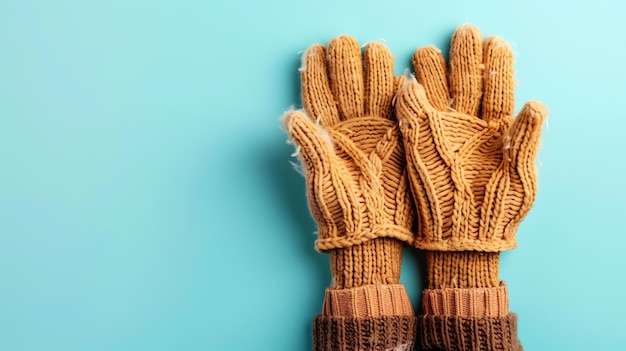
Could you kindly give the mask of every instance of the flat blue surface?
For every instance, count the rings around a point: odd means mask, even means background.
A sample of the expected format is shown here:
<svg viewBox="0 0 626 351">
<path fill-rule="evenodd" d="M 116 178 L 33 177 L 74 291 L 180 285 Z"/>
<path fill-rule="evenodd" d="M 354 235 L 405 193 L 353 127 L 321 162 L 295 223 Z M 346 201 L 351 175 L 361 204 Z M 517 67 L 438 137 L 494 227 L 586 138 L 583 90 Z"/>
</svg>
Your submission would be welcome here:
<svg viewBox="0 0 626 351">
<path fill-rule="evenodd" d="M 501 276 L 510 286 L 511 308 L 519 314 L 519 334 L 527 350 L 626 350 L 626 204 L 626 152 L 624 2 L 602 0 L 571 4 L 541 1 L 314 1 L 53 1 L 3 0 L 0 11 L 0 351 L 159 350 L 310 350 L 310 326 L 330 279 L 327 257 L 313 251 L 315 225 L 306 208 L 304 181 L 289 165 L 291 148 L 279 126 L 279 117 L 290 104 L 299 104 L 298 51 L 346 32 L 363 42 L 384 39 L 396 57 L 398 75 L 408 66 L 414 48 L 432 43 L 445 48 L 454 29 L 467 21 L 478 25 L 486 35 L 497 34 L 511 42 L 517 54 L 517 107 L 528 99 L 541 99 L 552 111 L 543 139 L 538 196 L 535 207 L 518 231 L 519 249 L 502 254 Z M 402 277 L 417 306 L 422 279 L 419 255 L 406 251 Z"/>
</svg>

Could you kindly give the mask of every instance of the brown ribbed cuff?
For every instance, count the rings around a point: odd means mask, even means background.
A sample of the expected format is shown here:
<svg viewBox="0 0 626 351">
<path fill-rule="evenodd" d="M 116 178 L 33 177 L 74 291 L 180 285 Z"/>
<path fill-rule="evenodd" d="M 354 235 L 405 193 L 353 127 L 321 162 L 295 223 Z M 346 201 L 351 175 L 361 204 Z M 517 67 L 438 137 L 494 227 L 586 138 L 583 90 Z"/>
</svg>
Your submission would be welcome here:
<svg viewBox="0 0 626 351">
<path fill-rule="evenodd" d="M 428 272 L 428 281 L 430 289 L 456 288 L 488 288 L 499 287 L 500 283 L 498 276 L 499 264 L 499 253 L 476 252 L 472 251 L 449 252 L 427 251 L 426 255 Z"/>
<path fill-rule="evenodd" d="M 387 316 L 375 318 L 364 318 L 340 317 L 317 315 L 313 323 L 313 335 L 314 351 L 381 351 L 385 350 L 404 351 L 413 350 L 415 342 L 417 322 L 416 316 Z"/>
<path fill-rule="evenodd" d="M 358 245 L 351 246 L 346 248 L 330 250 L 330 258 L 332 278 L 331 288 L 336 289 L 348 289 L 361 286 L 370 285 L 395 284 L 399 282 L 402 255 L 402 243 L 396 239 L 386 238 L 377 238 Z"/>
<path fill-rule="evenodd" d="M 425 315 L 441 315 L 480 318 L 481 317 L 498 317 L 507 315 L 509 303 L 506 283 L 502 282 L 500 286 L 496 288 L 482 288 L 460 289 L 449 288 L 443 289 L 426 289 L 423 291 L 422 304 Z"/>
<path fill-rule="evenodd" d="M 523 349 L 517 335 L 517 314 L 510 313 L 501 317 L 468 318 L 455 316 L 433 316 L 425 315 L 419 317 L 419 326 L 423 349 L 440 349 L 448 351 L 522 351 Z"/>
<path fill-rule="evenodd" d="M 324 302 L 322 309 L 322 314 L 326 316 L 341 316 L 348 317 L 367 318 L 389 316 L 412 316 L 414 313 L 410 299 L 403 284 L 394 284 L 392 285 L 371 285 L 350 289 L 327 289 Z"/>
</svg>

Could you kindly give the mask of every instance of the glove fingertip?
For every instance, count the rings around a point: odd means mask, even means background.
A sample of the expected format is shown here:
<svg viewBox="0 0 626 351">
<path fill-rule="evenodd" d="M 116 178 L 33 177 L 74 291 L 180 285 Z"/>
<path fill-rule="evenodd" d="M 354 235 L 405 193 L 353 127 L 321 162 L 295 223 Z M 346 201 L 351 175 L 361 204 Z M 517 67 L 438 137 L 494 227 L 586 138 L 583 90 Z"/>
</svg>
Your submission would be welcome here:
<svg viewBox="0 0 626 351">
<path fill-rule="evenodd" d="M 310 118 L 307 116 L 305 111 L 301 109 L 295 109 L 291 107 L 282 115 L 281 119 L 286 130 L 289 135 L 293 138 L 295 133 L 297 134 L 299 128 L 305 127 L 308 123 L 311 123 Z"/>
<path fill-rule="evenodd" d="M 429 102 L 425 92 L 424 87 L 420 84 L 418 82 L 413 74 L 412 74 L 404 80 L 402 87 L 400 87 L 396 100 L 396 109 L 399 121 L 400 120 L 414 119 L 433 109 Z"/>
<path fill-rule="evenodd" d="M 549 113 L 549 109 L 544 104 L 537 100 L 530 100 L 524 105 L 519 114 L 518 118 L 521 118 L 526 123 L 533 125 L 540 125 L 544 122 L 547 117 Z"/>
</svg>

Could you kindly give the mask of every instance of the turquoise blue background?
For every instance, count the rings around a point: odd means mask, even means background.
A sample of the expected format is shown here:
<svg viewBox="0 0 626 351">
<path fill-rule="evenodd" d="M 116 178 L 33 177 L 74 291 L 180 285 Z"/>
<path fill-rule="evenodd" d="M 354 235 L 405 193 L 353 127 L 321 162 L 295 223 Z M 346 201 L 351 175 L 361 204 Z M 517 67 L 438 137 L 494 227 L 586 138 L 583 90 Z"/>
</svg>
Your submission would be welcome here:
<svg viewBox="0 0 626 351">
<path fill-rule="evenodd" d="M 573 3 L 537 1 L 242 1 L 55 1 L 5 0 L 0 3 L 0 351 L 41 350 L 308 350 L 311 343 L 310 326 L 330 279 L 327 257 L 313 250 L 315 224 L 308 213 L 303 179 L 289 165 L 291 150 L 278 118 L 292 104 L 299 105 L 298 51 L 346 32 L 362 42 L 384 39 L 396 57 L 398 75 L 408 66 L 413 49 L 433 43 L 445 49 L 456 26 L 471 21 L 487 35 L 497 34 L 511 42 L 517 54 L 517 108 L 527 99 L 541 99 L 553 111 L 544 132 L 540 156 L 539 192 L 536 205 L 518 231 L 519 249 L 502 254 L 501 276 L 510 286 L 511 308 L 519 314 L 519 334 L 527 350 L 626 350 L 626 235 L 625 129 L 626 57 L 623 2 L 603 0 Z M 418 307 L 424 269 L 419 255 L 406 249 L 402 278 Z"/>
</svg>

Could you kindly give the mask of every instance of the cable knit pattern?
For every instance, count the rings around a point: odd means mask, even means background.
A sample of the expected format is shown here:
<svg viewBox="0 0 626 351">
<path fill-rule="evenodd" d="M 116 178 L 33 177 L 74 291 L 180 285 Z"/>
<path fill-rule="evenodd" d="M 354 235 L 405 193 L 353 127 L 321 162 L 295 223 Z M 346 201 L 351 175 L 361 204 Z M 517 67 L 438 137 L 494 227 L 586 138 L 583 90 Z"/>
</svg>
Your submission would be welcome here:
<svg viewBox="0 0 626 351">
<path fill-rule="evenodd" d="M 498 37 L 490 37 L 481 44 L 481 33 L 474 25 L 460 26 L 453 36 L 450 49 L 449 82 L 445 61 L 438 50 L 432 46 L 418 49 L 413 58 L 414 66 L 421 85 L 414 79 L 408 80 L 398 94 L 396 109 L 402 128 L 412 192 L 418 208 L 419 228 L 415 244 L 419 248 L 435 251 L 474 251 L 495 252 L 516 247 L 515 233 L 519 224 L 531 208 L 536 195 L 536 175 L 535 158 L 542 125 L 546 115 L 545 108 L 539 102 L 531 101 L 523 107 L 517 118 L 513 119 L 513 53 L 508 43 Z"/>
<path fill-rule="evenodd" d="M 320 45 L 314 45 L 304 53 L 301 71 L 303 101 L 305 111 L 289 111 L 284 119 L 287 130 L 299 149 L 306 176 L 310 209 L 318 225 L 319 237 L 315 246 L 322 251 L 350 247 L 377 238 L 388 237 L 407 242 L 412 241 L 414 236 L 410 229 L 413 215 L 406 170 L 406 164 L 400 132 L 391 105 L 397 84 L 393 74 L 393 56 L 381 43 L 368 43 L 363 58 L 358 43 L 352 37 L 342 36 L 332 40 L 326 49 Z"/>
</svg>

